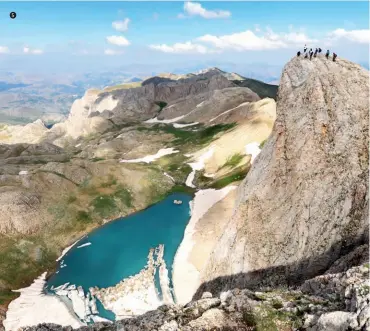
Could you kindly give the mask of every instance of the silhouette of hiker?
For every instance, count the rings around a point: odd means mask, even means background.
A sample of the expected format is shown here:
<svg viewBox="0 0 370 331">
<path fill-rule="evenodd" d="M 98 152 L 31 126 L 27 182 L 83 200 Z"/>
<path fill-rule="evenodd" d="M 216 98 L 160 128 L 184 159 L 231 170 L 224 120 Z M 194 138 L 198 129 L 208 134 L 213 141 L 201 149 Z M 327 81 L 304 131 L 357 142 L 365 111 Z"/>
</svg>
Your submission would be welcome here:
<svg viewBox="0 0 370 331">
<path fill-rule="evenodd" d="M 318 51 L 317 47 L 314 54 L 314 58 L 315 56 L 316 58 Z"/>
<path fill-rule="evenodd" d="M 321 47 L 320 49 L 319 47 L 318 52 L 321 53 L 322 51 Z"/>
<path fill-rule="evenodd" d="M 337 54 L 335 53 L 333 53 L 333 62 L 335 62 L 337 57 Z"/>
<path fill-rule="evenodd" d="M 312 60 L 313 52 L 314 51 L 310 51 L 310 60 Z"/>
<path fill-rule="evenodd" d="M 328 49 L 325 56 L 328 60 L 330 52 Z"/>
<path fill-rule="evenodd" d="M 307 49 L 306 45 L 305 43 L 304 49 L 304 53 L 306 53 Z"/>
<path fill-rule="evenodd" d="M 297 53 L 297 57 L 298 57 L 302 54 L 301 53 L 299 50 Z"/>
</svg>

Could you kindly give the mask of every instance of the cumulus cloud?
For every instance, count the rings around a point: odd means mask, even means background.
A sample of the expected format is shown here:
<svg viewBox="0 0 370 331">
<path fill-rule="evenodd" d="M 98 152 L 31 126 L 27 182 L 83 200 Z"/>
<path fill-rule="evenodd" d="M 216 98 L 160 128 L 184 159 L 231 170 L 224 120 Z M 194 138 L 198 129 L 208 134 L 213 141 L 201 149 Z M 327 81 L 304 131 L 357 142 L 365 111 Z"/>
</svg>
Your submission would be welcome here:
<svg viewBox="0 0 370 331">
<path fill-rule="evenodd" d="M 126 18 L 122 21 L 116 21 L 112 22 L 112 27 L 116 30 L 120 32 L 124 32 L 128 30 L 128 24 L 130 23 L 130 19 L 128 18 Z"/>
<path fill-rule="evenodd" d="M 253 51 L 274 50 L 284 48 L 290 48 L 303 47 L 304 44 L 310 44 L 317 43 L 319 40 L 308 37 L 304 32 L 295 32 L 290 29 L 290 31 L 286 33 L 277 33 L 268 27 L 262 32 L 260 28 L 256 27 L 259 32 L 257 31 L 248 30 L 231 34 L 217 36 L 217 35 L 206 34 L 195 39 L 184 43 L 176 43 L 172 45 L 163 44 L 159 45 L 151 45 L 150 48 L 167 53 L 185 53 L 189 52 L 200 53 L 219 53 L 225 51 Z"/>
<path fill-rule="evenodd" d="M 107 55 L 119 55 L 124 53 L 121 51 L 119 51 L 111 49 L 106 49 L 105 51 L 104 49 L 104 54 Z"/>
<path fill-rule="evenodd" d="M 9 48 L 6 46 L 0 46 L 0 54 L 5 54 L 10 52 Z"/>
<path fill-rule="evenodd" d="M 161 44 L 159 45 L 150 45 L 149 47 L 152 49 L 160 51 L 167 53 L 181 54 L 182 53 L 196 53 L 205 54 L 209 52 L 209 51 L 205 46 L 193 43 L 189 41 L 188 42 L 182 43 L 176 43 L 172 45 Z"/>
<path fill-rule="evenodd" d="M 126 46 L 130 45 L 130 43 L 125 37 L 121 36 L 110 36 L 106 38 L 108 43 L 118 46 Z"/>
<path fill-rule="evenodd" d="M 263 35 L 258 35 L 254 32 L 250 30 L 227 35 L 217 36 L 208 34 L 197 38 L 197 41 L 209 44 L 219 49 L 226 50 L 246 51 L 263 50 L 271 50 L 275 49 L 299 46 L 308 43 L 316 42 L 317 40 L 309 38 L 303 33 L 290 32 L 285 34 L 279 34 L 274 32 L 270 29 L 268 29 Z"/>
<path fill-rule="evenodd" d="M 356 30 L 347 30 L 339 28 L 329 33 L 329 38 L 338 39 L 346 39 L 353 42 L 358 43 L 367 44 L 365 43 L 370 43 L 370 30 L 368 29 Z"/>
<path fill-rule="evenodd" d="M 192 2 L 189 1 L 184 3 L 184 12 L 189 16 L 199 16 L 208 19 L 227 18 L 231 16 L 231 14 L 229 11 L 221 10 L 208 10 L 203 7 L 200 3 Z M 180 18 L 184 18 L 187 16 L 183 14 L 179 14 L 178 17 Z"/>
<path fill-rule="evenodd" d="M 27 46 L 26 45 L 23 49 L 23 53 L 28 54 L 33 54 L 37 55 L 39 54 L 43 54 L 43 50 L 39 49 L 34 49 Z"/>
</svg>

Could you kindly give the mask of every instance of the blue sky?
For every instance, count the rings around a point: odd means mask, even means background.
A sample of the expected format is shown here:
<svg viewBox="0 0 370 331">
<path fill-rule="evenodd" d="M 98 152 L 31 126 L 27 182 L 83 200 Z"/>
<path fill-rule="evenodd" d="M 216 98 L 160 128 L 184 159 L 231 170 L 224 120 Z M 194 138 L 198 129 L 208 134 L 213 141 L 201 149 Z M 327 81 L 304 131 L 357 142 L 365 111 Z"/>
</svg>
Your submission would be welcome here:
<svg viewBox="0 0 370 331">
<path fill-rule="evenodd" d="M 342 56 L 356 62 L 367 63 L 370 37 L 369 26 L 369 2 L 290 2 L 177 2 L 0 2 L 0 69 L 6 66 L 10 69 L 19 66 L 26 69 L 45 67 L 58 67 L 68 70 L 91 66 L 98 67 L 135 63 L 146 63 L 154 66 L 158 63 L 167 63 L 188 64 L 189 61 L 206 63 L 216 61 L 282 64 L 289 60 L 306 42 L 309 47 L 329 48 Z M 8 17 L 11 11 L 17 12 L 17 18 L 12 20 Z"/>
</svg>

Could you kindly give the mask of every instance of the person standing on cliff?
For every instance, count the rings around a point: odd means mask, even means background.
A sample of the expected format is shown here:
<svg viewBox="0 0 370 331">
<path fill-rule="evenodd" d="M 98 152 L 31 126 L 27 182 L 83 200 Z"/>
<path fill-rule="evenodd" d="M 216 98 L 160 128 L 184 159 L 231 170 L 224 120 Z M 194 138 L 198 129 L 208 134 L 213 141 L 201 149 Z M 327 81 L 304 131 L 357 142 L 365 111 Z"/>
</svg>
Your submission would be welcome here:
<svg viewBox="0 0 370 331">
<path fill-rule="evenodd" d="M 310 60 L 312 60 L 313 52 L 311 49 L 310 54 Z"/>
<path fill-rule="evenodd" d="M 307 49 L 307 47 L 305 43 L 304 49 L 304 53 L 306 53 Z"/>
<path fill-rule="evenodd" d="M 318 51 L 317 47 L 314 54 L 314 58 L 315 56 L 316 58 Z"/>
<path fill-rule="evenodd" d="M 335 53 L 333 53 L 333 62 L 335 62 L 337 57 L 337 54 Z"/>
<path fill-rule="evenodd" d="M 325 55 L 328 60 L 330 52 L 329 50 L 328 50 L 327 49 L 326 55 Z"/>
<path fill-rule="evenodd" d="M 301 53 L 299 50 L 297 53 L 297 57 L 298 57 L 302 54 Z"/>
</svg>

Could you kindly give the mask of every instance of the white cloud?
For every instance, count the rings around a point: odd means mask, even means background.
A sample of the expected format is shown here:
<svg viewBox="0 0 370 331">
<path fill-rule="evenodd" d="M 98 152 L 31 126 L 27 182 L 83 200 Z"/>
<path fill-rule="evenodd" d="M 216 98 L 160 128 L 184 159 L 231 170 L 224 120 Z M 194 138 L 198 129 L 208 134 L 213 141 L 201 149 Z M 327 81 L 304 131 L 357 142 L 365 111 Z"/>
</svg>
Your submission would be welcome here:
<svg viewBox="0 0 370 331">
<path fill-rule="evenodd" d="M 9 48 L 6 46 L 0 46 L 0 54 L 5 54 L 10 52 Z"/>
<path fill-rule="evenodd" d="M 231 16 L 231 14 L 229 11 L 221 10 L 215 10 L 213 11 L 205 9 L 200 3 L 192 2 L 189 1 L 184 3 L 184 10 L 187 15 L 192 16 L 200 16 L 207 19 L 227 18 Z M 183 14 L 179 14 L 178 16 L 179 18 L 183 18 L 186 16 Z"/>
<path fill-rule="evenodd" d="M 268 37 L 259 37 L 251 31 L 248 30 L 243 32 L 223 36 L 205 35 L 197 39 L 198 41 L 210 44 L 219 49 L 226 50 L 235 50 L 239 51 L 252 50 L 264 50 L 281 48 L 286 47 L 286 44 L 275 35 L 271 35 Z"/>
<path fill-rule="evenodd" d="M 310 38 L 303 31 L 295 32 L 291 30 L 286 33 L 277 33 L 267 27 L 264 32 L 261 32 L 248 30 L 231 34 L 218 36 L 207 34 L 185 43 L 176 43 L 172 45 L 163 44 L 159 45 L 151 45 L 150 48 L 169 53 L 219 53 L 225 51 L 253 51 L 274 50 L 284 48 L 300 48 L 304 46 L 304 44 L 312 44 L 318 42 L 318 40 Z M 255 30 L 261 30 L 257 25 Z"/>
<path fill-rule="evenodd" d="M 121 36 L 110 36 L 106 38 L 108 42 L 108 43 L 119 46 L 126 46 L 130 45 L 130 43 L 125 37 Z"/>
<path fill-rule="evenodd" d="M 116 30 L 120 32 L 124 32 L 128 30 L 128 24 L 130 23 L 130 19 L 128 18 L 126 18 L 122 21 L 116 21 L 112 22 L 112 27 Z"/>
<path fill-rule="evenodd" d="M 37 55 L 39 54 L 43 54 L 43 50 L 39 49 L 33 49 L 27 46 L 26 45 L 23 49 L 23 53 L 28 54 L 33 54 Z"/>
<path fill-rule="evenodd" d="M 155 50 L 161 51 L 167 53 L 173 53 L 177 54 L 184 53 L 196 53 L 205 54 L 209 52 L 209 51 L 205 46 L 197 44 L 195 44 L 189 41 L 190 42 L 180 43 L 176 43 L 171 46 L 171 45 L 162 44 L 160 45 L 150 45 L 149 47 Z"/>
<path fill-rule="evenodd" d="M 106 49 L 105 51 L 104 49 L 104 54 L 107 55 L 118 55 L 123 54 L 123 51 L 118 51 L 111 49 Z"/>
<path fill-rule="evenodd" d="M 329 33 L 329 37 L 336 39 L 346 39 L 353 42 L 360 43 L 370 43 L 370 31 L 369 29 L 355 30 L 347 30 L 339 28 Z"/>
<path fill-rule="evenodd" d="M 250 30 L 245 31 L 228 35 L 219 36 L 207 35 L 197 38 L 197 41 L 209 44 L 219 49 L 226 50 L 246 51 L 249 50 L 271 50 L 275 49 L 300 46 L 306 43 L 316 42 L 318 40 L 311 39 L 301 32 L 298 33 L 294 32 L 290 32 L 286 34 L 277 34 L 267 27 L 267 32 L 262 35 L 258 35 L 254 32 Z"/>
</svg>

